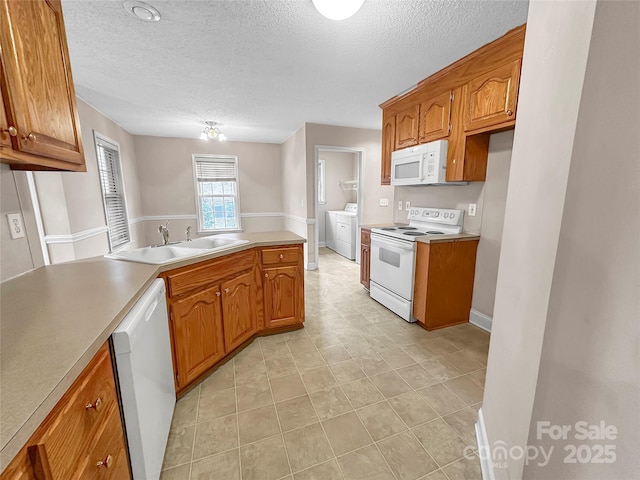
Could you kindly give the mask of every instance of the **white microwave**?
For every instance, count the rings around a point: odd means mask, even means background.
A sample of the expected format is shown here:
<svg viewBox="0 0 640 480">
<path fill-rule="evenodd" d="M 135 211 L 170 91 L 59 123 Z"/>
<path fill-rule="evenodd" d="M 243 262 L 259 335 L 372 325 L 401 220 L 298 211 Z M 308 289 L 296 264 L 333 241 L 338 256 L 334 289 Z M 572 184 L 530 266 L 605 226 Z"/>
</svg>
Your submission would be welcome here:
<svg viewBox="0 0 640 480">
<path fill-rule="evenodd" d="M 446 170 L 448 146 L 448 140 L 439 140 L 392 152 L 391 173 L 391 185 L 399 186 L 420 185 L 466 185 L 468 182 L 446 182 Z"/>
</svg>

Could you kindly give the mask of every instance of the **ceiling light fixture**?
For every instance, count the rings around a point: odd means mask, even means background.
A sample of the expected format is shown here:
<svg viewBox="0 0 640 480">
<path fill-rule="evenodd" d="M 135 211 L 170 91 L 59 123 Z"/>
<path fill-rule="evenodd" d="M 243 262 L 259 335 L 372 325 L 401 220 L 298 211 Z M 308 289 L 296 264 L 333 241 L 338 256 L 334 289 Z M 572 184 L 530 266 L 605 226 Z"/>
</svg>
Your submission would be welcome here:
<svg viewBox="0 0 640 480">
<path fill-rule="evenodd" d="M 135 0 L 125 0 L 123 4 L 124 9 L 130 14 L 140 20 L 148 22 L 156 22 L 160 20 L 160 14 L 158 10 L 154 7 L 148 4 L 141 1 Z"/>
<path fill-rule="evenodd" d="M 364 2 L 364 0 L 312 0 L 315 7 L 323 16 L 333 20 L 341 20 L 349 18 L 359 10 Z"/>
<path fill-rule="evenodd" d="M 206 125 L 204 129 L 199 138 L 206 141 L 211 140 L 217 140 L 220 142 L 224 142 L 227 138 L 225 134 L 221 132 L 217 126 L 217 122 L 213 121 L 206 121 L 205 123 Z"/>
</svg>

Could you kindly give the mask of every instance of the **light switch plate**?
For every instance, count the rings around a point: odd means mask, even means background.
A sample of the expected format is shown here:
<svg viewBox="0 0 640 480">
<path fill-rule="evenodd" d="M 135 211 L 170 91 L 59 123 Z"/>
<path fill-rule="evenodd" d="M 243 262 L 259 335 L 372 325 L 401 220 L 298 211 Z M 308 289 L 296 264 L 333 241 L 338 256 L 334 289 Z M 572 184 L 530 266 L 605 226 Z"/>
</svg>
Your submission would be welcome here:
<svg viewBox="0 0 640 480">
<path fill-rule="evenodd" d="M 406 201 L 405 204 L 405 210 L 409 211 L 411 206 L 411 205 L 410 201 Z"/>
<path fill-rule="evenodd" d="M 379 202 L 379 205 L 383 207 L 388 207 L 389 205 L 389 199 L 385 198 L 381 198 Z"/>
<path fill-rule="evenodd" d="M 469 211 L 468 209 L 469 216 L 474 216 L 476 215 L 476 211 L 477 205 L 478 204 L 473 203 L 469 204 Z"/>
<path fill-rule="evenodd" d="M 20 213 L 14 213 L 10 214 L 7 214 L 7 218 L 9 225 L 10 234 L 12 239 L 17 239 L 25 237 L 24 227 L 23 224 L 22 217 Z"/>
<path fill-rule="evenodd" d="M 401 211 L 402 211 L 403 207 L 402 209 L 403 202 L 401 201 L 402 200 L 398 201 L 398 210 Z"/>
</svg>

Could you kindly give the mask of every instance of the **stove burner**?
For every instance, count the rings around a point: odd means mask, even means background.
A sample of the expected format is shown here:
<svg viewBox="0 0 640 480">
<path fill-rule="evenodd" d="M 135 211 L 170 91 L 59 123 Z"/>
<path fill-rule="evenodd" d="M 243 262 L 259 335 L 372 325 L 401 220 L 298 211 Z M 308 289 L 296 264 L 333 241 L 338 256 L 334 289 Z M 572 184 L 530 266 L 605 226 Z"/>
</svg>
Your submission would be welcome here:
<svg viewBox="0 0 640 480">
<path fill-rule="evenodd" d="M 381 230 L 388 231 L 392 231 L 396 230 L 396 227 L 382 227 Z"/>
<path fill-rule="evenodd" d="M 422 236 L 426 234 L 424 232 L 420 232 L 408 231 L 410 232 L 405 232 L 404 235 L 411 236 Z"/>
<path fill-rule="evenodd" d="M 402 227 L 397 227 L 398 230 L 417 230 L 417 228 L 416 227 L 406 226 L 400 226 Z"/>
<path fill-rule="evenodd" d="M 429 231 L 425 232 L 425 234 L 443 234 L 443 232 L 437 231 Z"/>
</svg>

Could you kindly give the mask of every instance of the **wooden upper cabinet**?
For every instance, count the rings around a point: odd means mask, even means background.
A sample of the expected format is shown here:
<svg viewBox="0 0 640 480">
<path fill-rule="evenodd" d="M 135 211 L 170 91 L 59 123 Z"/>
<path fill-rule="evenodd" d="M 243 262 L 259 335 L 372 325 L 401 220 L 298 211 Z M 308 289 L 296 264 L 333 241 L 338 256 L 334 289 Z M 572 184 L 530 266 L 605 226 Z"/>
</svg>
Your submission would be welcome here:
<svg viewBox="0 0 640 480">
<path fill-rule="evenodd" d="M 255 309 L 256 301 L 256 293 L 253 281 L 254 276 L 254 272 L 251 270 L 232 279 L 222 284 L 222 299 L 224 334 L 224 339 L 226 352 L 230 352 L 235 348 L 239 346 L 252 336 L 257 330 Z"/>
<path fill-rule="evenodd" d="M 174 343 L 174 356 L 177 378 L 177 385 L 179 389 L 187 385 L 211 367 L 225 355 L 222 316 L 221 292 L 219 284 L 173 302 L 171 306 L 171 324 Z"/>
<path fill-rule="evenodd" d="M 381 151 L 382 149 L 381 166 L 381 185 L 390 185 L 391 177 L 391 156 L 395 148 L 396 117 L 383 114 L 382 142 Z"/>
<path fill-rule="evenodd" d="M 2 161 L 22 169 L 53 169 L 77 171 L 86 171 L 80 128 L 69 58 L 61 4 L 59 0 L 42 0 L 22 1 L 0 0 L 0 42 L 2 54 L 2 95 L 9 127 L 12 127 L 11 149 L 2 144 L 0 154 Z"/>
<path fill-rule="evenodd" d="M 395 140 L 395 149 L 399 149 L 412 146 L 418 144 L 418 136 L 419 114 L 420 105 L 417 104 L 400 112 L 396 115 Z"/>
<path fill-rule="evenodd" d="M 446 138 L 449 134 L 452 91 L 446 91 L 439 95 L 420 104 L 419 111 L 419 143 L 423 143 Z"/>
<path fill-rule="evenodd" d="M 516 60 L 478 77 L 470 81 L 465 87 L 466 108 L 464 122 L 465 132 L 515 121 L 521 61 Z"/>
</svg>

